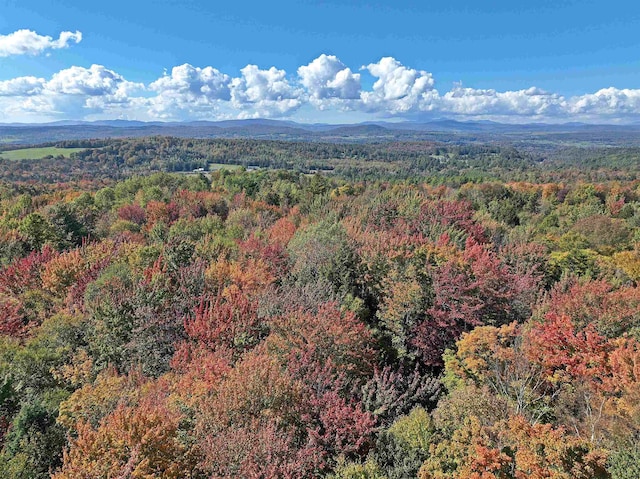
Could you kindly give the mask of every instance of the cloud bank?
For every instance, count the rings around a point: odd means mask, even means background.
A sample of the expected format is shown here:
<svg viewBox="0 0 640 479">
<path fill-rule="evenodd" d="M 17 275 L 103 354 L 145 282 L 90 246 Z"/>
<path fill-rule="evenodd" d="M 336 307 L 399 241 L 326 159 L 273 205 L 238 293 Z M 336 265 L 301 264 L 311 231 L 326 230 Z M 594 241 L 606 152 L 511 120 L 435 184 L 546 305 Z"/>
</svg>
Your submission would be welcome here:
<svg viewBox="0 0 640 479">
<path fill-rule="evenodd" d="M 147 84 L 129 80 L 102 65 L 76 66 L 61 70 L 47 79 L 27 76 L 0 81 L 0 122 L 122 118 L 144 120 L 215 120 L 237 118 L 313 118 L 321 112 L 336 122 L 348 122 L 350 118 L 365 119 L 402 119 L 425 120 L 439 118 L 466 120 L 490 119 L 507 122 L 547 121 L 552 122 L 576 121 L 625 123 L 640 121 L 640 89 L 604 88 L 594 93 L 568 97 L 534 87 L 511 91 L 472 88 L 459 85 L 445 91 L 439 91 L 432 73 L 407 66 L 392 57 L 383 57 L 379 61 L 353 69 L 333 55 L 322 54 L 292 74 L 273 66 L 266 70 L 251 64 L 241 69 L 238 76 L 228 75 L 211 66 L 179 65 Z M 0 54 L 36 54 L 50 48 L 63 48 L 73 41 L 80 41 L 81 33 L 62 32 L 58 41 L 24 30 L 0 38 Z M 364 75 L 371 78 L 370 87 L 363 87 Z"/>
<path fill-rule="evenodd" d="M 93 65 L 88 68 L 74 66 L 57 72 L 48 80 L 29 76 L 16 78 L 0 82 L 0 119 L 12 121 L 11 118 L 62 118 L 81 119 L 93 114 L 114 113 L 118 115 L 124 110 L 140 102 L 138 94 L 145 89 L 144 85 L 125 80 L 121 75 L 100 65 Z"/>
<path fill-rule="evenodd" d="M 57 40 L 49 36 L 40 35 L 33 31 L 26 29 L 21 29 L 7 35 L 0 35 L 0 57 L 5 57 L 17 55 L 38 55 L 48 50 L 67 48 L 72 42 L 79 43 L 82 39 L 82 33 L 79 31 L 74 32 L 66 31 L 61 32 Z"/>
</svg>

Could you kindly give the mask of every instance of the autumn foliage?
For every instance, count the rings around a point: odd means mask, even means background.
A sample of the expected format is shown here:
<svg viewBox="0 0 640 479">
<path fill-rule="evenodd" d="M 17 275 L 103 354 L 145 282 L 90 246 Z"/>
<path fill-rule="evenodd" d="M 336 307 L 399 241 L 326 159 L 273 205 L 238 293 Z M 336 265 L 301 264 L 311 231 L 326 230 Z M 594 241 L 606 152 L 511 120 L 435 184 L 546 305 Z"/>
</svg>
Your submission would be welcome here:
<svg viewBox="0 0 640 479">
<path fill-rule="evenodd" d="M 598 185 L 496 181 L 445 185 L 403 181 L 347 182 L 328 176 L 279 171 L 222 171 L 207 176 L 159 174 L 116 182 L 48 185 L 1 190 L 0 216 L 0 470 L 7 478 L 209 478 L 544 479 L 619 479 L 640 465 L 640 298 L 637 269 L 640 193 L 637 182 Z"/>
</svg>

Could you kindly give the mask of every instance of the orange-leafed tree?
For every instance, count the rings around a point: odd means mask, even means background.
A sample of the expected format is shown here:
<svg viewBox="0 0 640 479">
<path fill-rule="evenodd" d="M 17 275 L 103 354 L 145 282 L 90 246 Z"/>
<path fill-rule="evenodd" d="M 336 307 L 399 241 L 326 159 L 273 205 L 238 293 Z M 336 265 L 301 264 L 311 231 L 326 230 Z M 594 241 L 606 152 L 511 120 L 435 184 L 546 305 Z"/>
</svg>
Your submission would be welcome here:
<svg viewBox="0 0 640 479">
<path fill-rule="evenodd" d="M 517 415 L 489 426 L 483 426 L 477 417 L 471 416 L 455 431 L 452 437 L 430 445 L 430 455 L 421 468 L 418 475 L 419 479 L 444 479 L 453 477 L 460 479 L 604 479 L 611 477 L 606 469 L 606 452 L 593 448 L 589 442 L 568 435 L 563 428 L 555 428 L 548 424 L 532 424 L 523 417 Z"/>
<path fill-rule="evenodd" d="M 156 390 L 148 392 L 137 404 L 129 405 L 122 403 L 110 414 L 104 417 L 97 428 L 85 422 L 77 424 L 77 437 L 71 439 L 69 450 L 65 452 L 63 465 L 60 471 L 52 475 L 53 479 L 73 479 L 101 477 L 150 479 L 155 478 L 199 478 L 204 477 L 197 465 L 200 459 L 199 454 L 184 438 L 184 433 L 181 429 L 182 414 L 167 404 L 165 393 Z"/>
<path fill-rule="evenodd" d="M 514 322 L 500 327 L 490 326 L 482 326 L 462 335 L 461 339 L 457 342 L 455 351 L 445 352 L 445 382 L 453 393 L 460 384 L 470 384 L 478 388 L 487 387 L 495 394 L 507 400 L 514 414 L 525 416 L 535 424 L 549 414 L 555 398 L 559 392 L 559 388 L 549 380 L 545 369 L 538 363 L 528 357 L 528 338 L 522 336 L 522 327 Z"/>
</svg>

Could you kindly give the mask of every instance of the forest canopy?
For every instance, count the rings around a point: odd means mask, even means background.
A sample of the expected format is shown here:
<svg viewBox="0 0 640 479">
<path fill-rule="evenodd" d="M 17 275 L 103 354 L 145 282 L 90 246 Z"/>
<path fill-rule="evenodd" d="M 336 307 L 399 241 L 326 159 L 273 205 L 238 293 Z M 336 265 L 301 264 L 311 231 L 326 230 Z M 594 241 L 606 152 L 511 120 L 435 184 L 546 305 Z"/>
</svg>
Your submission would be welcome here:
<svg viewBox="0 0 640 479">
<path fill-rule="evenodd" d="M 565 150 L 563 159 L 503 145 L 447 145 L 419 143 L 364 145 L 158 138 L 72 141 L 56 144 L 61 148 L 83 148 L 67 158 L 0 161 L 0 470 L 6 478 L 330 478 L 513 479 L 534 478 L 640 478 L 640 189 L 633 149 Z M 213 163 L 261 167 L 256 169 L 211 169 Z"/>
</svg>

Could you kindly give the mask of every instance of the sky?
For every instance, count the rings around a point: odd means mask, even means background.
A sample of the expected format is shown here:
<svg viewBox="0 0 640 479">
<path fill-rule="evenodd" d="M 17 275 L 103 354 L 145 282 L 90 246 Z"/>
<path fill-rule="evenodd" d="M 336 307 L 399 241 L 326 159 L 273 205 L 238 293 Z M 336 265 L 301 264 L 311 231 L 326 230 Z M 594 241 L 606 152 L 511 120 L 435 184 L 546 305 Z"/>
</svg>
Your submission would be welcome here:
<svg viewBox="0 0 640 479">
<path fill-rule="evenodd" d="M 462 121 L 490 120 L 511 123 L 549 122 L 640 123 L 640 2 L 612 0 L 509 0 L 284 1 L 112 0 L 105 2 L 58 0 L 0 0 L 0 123 L 120 119 L 151 121 L 179 121 L 272 118 L 311 123 L 351 123 L 365 121 L 429 121 L 446 118 Z"/>
</svg>

